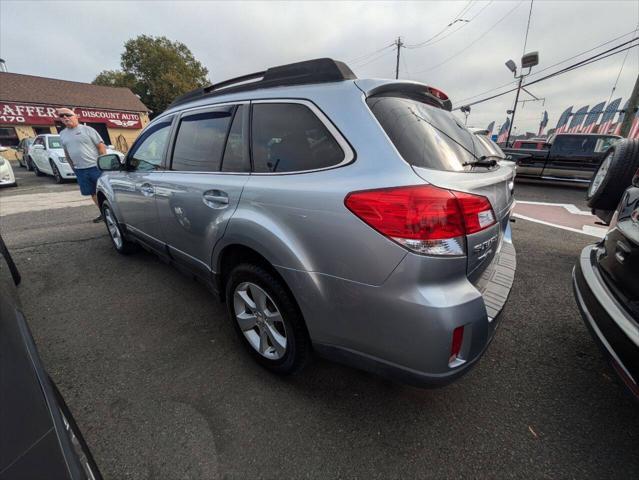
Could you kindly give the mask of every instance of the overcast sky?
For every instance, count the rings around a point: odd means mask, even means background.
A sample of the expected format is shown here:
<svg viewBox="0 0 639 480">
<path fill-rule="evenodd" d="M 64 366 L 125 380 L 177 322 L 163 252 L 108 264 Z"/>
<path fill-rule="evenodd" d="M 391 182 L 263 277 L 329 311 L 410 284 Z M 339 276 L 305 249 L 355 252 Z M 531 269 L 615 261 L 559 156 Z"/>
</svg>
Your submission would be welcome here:
<svg viewBox="0 0 639 480">
<path fill-rule="evenodd" d="M 391 44 L 399 35 L 406 45 L 417 45 L 438 34 L 428 45 L 401 49 L 400 78 L 421 81 L 444 90 L 456 105 L 466 98 L 513 81 L 512 75 L 503 64 L 509 57 L 520 62 L 531 1 L 389 2 L 179 2 L 91 1 L 61 2 L 0 0 L 0 57 L 4 59 L 10 72 L 89 82 L 103 69 L 118 69 L 124 41 L 142 34 L 163 36 L 185 43 L 209 71 L 209 79 L 215 82 L 274 66 L 317 57 L 330 57 L 347 62 L 359 77 L 394 78 L 396 50 L 390 48 L 371 54 Z M 540 63 L 533 73 L 624 34 L 628 35 L 594 51 L 590 55 L 630 39 L 639 22 L 639 1 L 548 1 L 534 0 L 526 51 L 539 51 Z M 608 99 L 625 57 L 625 52 L 530 87 L 531 92 L 546 101 L 521 104 L 515 124 L 519 131 L 536 131 L 544 108 L 549 112 L 549 127 L 554 127 L 562 110 L 570 105 L 592 105 Z M 491 121 L 501 124 L 515 100 L 513 93 L 473 107 L 467 124 L 484 127 Z M 639 47 L 629 51 L 613 97 L 628 99 L 639 71 Z M 541 76 L 588 56 L 584 55 L 570 62 L 548 69 Z M 459 21 L 447 28 L 456 17 L 470 22 Z"/>
</svg>

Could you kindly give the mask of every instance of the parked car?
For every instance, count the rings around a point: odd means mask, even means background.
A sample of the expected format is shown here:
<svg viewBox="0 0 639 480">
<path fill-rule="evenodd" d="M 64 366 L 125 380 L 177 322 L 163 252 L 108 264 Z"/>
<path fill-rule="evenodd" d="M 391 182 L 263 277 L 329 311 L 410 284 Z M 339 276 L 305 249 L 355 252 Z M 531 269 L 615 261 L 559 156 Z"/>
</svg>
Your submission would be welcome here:
<svg viewBox="0 0 639 480">
<path fill-rule="evenodd" d="M 21 140 L 16 148 L 16 157 L 21 167 L 25 167 L 29 170 L 31 170 L 26 160 L 28 153 L 29 148 L 34 142 L 34 137 L 28 137 Z"/>
<path fill-rule="evenodd" d="M 52 175 L 57 183 L 61 183 L 66 179 L 75 179 L 75 173 L 66 159 L 59 135 L 51 134 L 44 134 L 36 137 L 28 152 L 27 162 L 36 175 L 41 176 L 45 174 Z"/>
<path fill-rule="evenodd" d="M 228 314 L 245 346 L 258 362 L 272 371 L 286 374 L 300 370 L 313 353 L 415 385 L 446 384 L 467 371 L 483 354 L 495 332 L 499 314 L 510 293 L 516 262 L 508 220 L 513 206 L 513 169 L 499 165 L 492 151 L 453 117 L 449 98 L 439 90 L 417 82 L 357 79 L 347 65 L 327 58 L 278 67 L 201 89 L 180 97 L 142 132 L 121 164 L 113 154 L 100 157 L 98 165 L 105 172 L 98 181 L 98 199 L 114 248 L 128 254 L 138 243 L 208 283 L 227 305 Z"/>
<path fill-rule="evenodd" d="M 634 173 L 639 166 L 639 145 L 636 141 L 625 139 L 616 143 L 607 150 L 604 158 L 592 179 L 589 186 L 586 197 L 593 214 L 597 215 L 604 223 L 609 224 L 620 200 L 626 188 L 631 182 Z"/>
<path fill-rule="evenodd" d="M 540 150 L 545 148 L 547 143 L 545 139 L 539 140 L 532 139 L 528 140 L 514 140 L 512 147 L 514 149 L 527 149 Z"/>
<path fill-rule="evenodd" d="M 616 372 L 633 395 L 639 400 L 639 169 L 637 169 L 631 186 L 624 191 L 610 224 L 610 229 L 602 241 L 584 248 L 573 271 L 573 284 L 575 297 L 584 321 L 593 337 L 603 350 L 611 362 Z M 639 140 L 628 140 L 626 148 L 634 150 L 639 157 Z"/>
<path fill-rule="evenodd" d="M 3 241 L 0 236 L 0 356 L 0 390 L 1 394 L 0 425 L 0 479 L 18 479 L 53 478 L 77 480 L 81 479 L 94 480 L 102 478 L 89 449 L 63 398 L 44 368 L 18 298 L 15 286 L 20 282 L 20 275 Z"/>
<path fill-rule="evenodd" d="M 518 167 L 516 177 L 588 183 L 601 163 L 608 148 L 618 141 L 621 137 L 613 135 L 591 134 L 558 134 L 550 137 L 543 149 L 531 148 L 504 148 L 503 150 L 508 159 L 515 161 Z"/>
<path fill-rule="evenodd" d="M 75 179 L 76 175 L 67 160 L 61 143 L 60 136 L 55 134 L 45 134 L 37 136 L 29 149 L 27 161 L 34 171 L 36 175 L 41 176 L 46 174 L 54 177 L 56 183 L 61 183 L 68 179 Z M 107 153 L 114 154 L 120 153 L 107 146 Z"/>
<path fill-rule="evenodd" d="M 17 184 L 11 163 L 10 161 L 2 156 L 2 153 L 8 150 L 6 147 L 0 147 L 0 186 L 17 186 Z"/>
</svg>

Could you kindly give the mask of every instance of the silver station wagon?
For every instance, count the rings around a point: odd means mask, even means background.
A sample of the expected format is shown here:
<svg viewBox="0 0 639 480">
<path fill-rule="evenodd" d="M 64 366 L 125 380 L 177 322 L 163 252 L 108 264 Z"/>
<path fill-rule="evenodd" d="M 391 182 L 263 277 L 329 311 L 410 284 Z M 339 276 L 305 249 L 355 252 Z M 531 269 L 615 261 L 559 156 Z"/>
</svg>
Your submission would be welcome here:
<svg viewBox="0 0 639 480">
<path fill-rule="evenodd" d="M 326 58 L 272 68 L 197 90 L 179 98 L 143 131 L 122 162 L 111 154 L 99 158 L 99 167 L 105 172 L 98 182 L 98 198 L 115 250 L 126 254 L 140 244 L 207 283 L 228 306 L 228 313 L 248 351 L 266 368 L 282 374 L 297 372 L 315 354 L 403 382 L 424 386 L 447 383 L 466 372 L 481 356 L 492 339 L 513 282 L 516 263 L 509 222 L 513 203 L 513 169 L 451 115 L 451 102 L 442 91 L 417 82 L 357 78 L 346 64 Z"/>
</svg>

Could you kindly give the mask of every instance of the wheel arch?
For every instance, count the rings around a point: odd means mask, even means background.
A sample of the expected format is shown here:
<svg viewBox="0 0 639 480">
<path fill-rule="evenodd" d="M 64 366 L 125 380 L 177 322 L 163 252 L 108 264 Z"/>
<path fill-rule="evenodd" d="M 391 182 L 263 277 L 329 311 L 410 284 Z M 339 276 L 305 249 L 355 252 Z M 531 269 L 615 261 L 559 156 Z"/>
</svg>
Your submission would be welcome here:
<svg viewBox="0 0 639 480">
<path fill-rule="evenodd" d="M 258 265 L 266 270 L 281 282 L 282 286 L 290 296 L 299 314 L 303 324 L 306 335 L 310 340 L 309 328 L 297 298 L 285 279 L 270 261 L 254 249 L 245 245 L 237 243 L 233 243 L 225 246 L 218 255 L 217 259 L 217 263 L 216 287 L 219 293 L 219 297 L 222 302 L 226 304 L 226 285 L 230 274 L 235 266 L 245 263 L 249 263 Z"/>
</svg>

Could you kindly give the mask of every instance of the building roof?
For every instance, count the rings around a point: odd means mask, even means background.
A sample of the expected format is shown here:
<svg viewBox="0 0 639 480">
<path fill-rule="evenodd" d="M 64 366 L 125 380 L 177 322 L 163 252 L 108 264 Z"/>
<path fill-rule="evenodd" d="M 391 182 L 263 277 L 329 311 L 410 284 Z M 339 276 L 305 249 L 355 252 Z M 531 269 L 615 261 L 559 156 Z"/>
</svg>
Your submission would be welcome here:
<svg viewBox="0 0 639 480">
<path fill-rule="evenodd" d="M 40 104 L 56 106 L 83 107 L 135 112 L 146 112 L 150 111 L 129 88 L 100 86 L 86 83 L 55 79 L 14 73 L 0 72 L 0 101 L 19 103 Z"/>
</svg>

